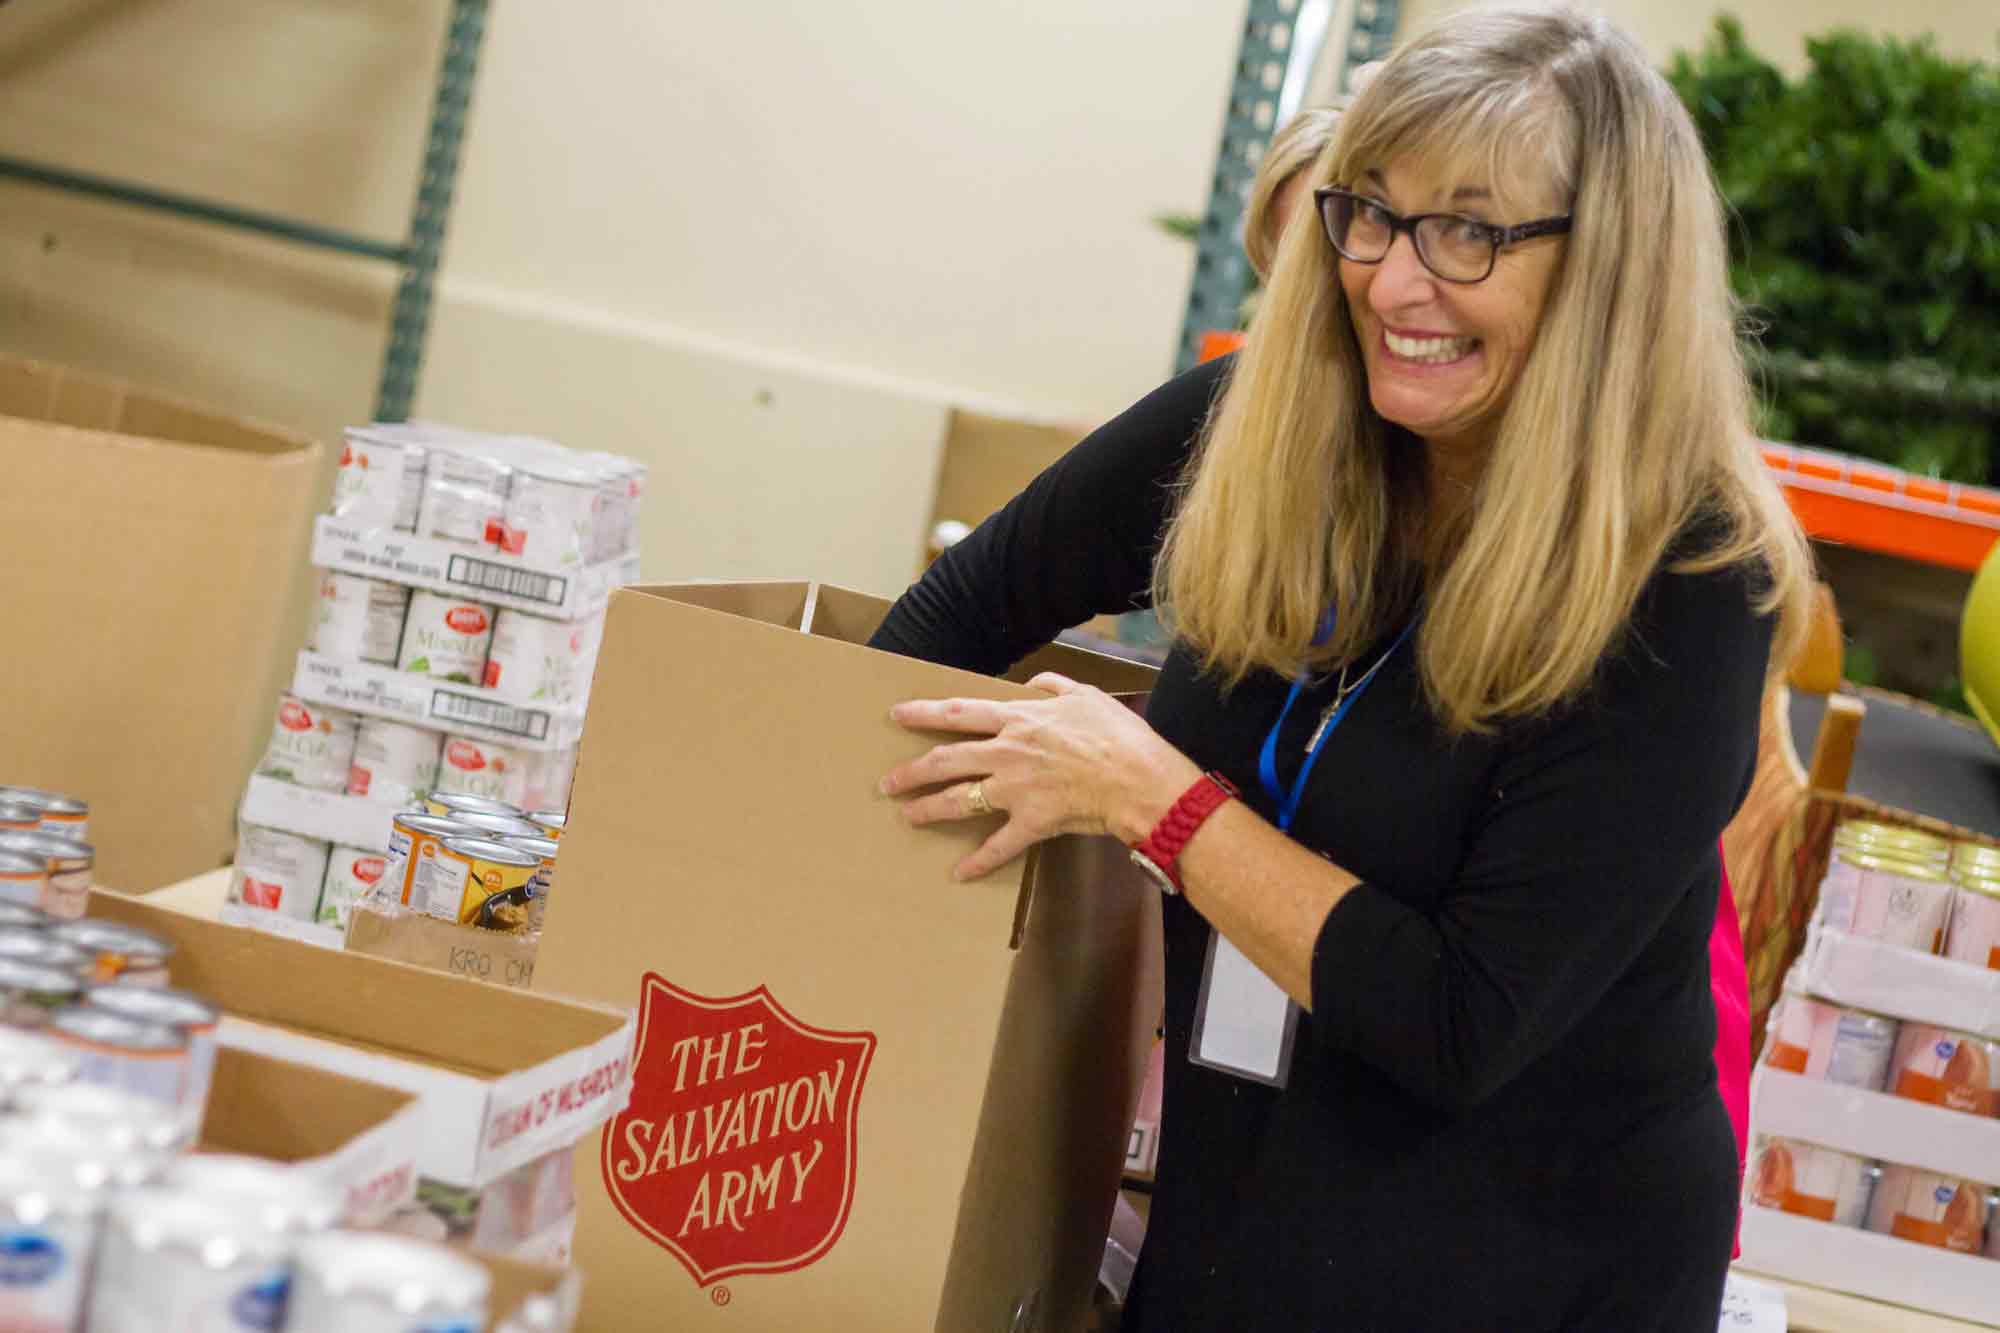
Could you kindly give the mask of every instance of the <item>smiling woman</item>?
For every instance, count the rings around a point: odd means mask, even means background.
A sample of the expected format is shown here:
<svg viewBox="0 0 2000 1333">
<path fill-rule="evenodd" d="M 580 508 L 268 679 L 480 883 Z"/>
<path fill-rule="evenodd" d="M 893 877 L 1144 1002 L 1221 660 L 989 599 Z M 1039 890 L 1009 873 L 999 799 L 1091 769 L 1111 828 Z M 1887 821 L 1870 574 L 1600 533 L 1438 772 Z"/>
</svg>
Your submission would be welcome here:
<svg viewBox="0 0 2000 1333">
<path fill-rule="evenodd" d="M 1767 667 L 1787 660 L 1805 622 L 1807 550 L 1757 453 L 1725 276 L 1721 210 L 1686 112 L 1629 39 L 1601 19 L 1569 9 L 1483 7 L 1459 13 L 1392 59 L 1356 98 L 1309 175 L 1323 226 L 1287 228 L 1244 352 L 1176 379 L 1096 433 L 930 568 L 889 614 L 874 645 L 993 672 L 1088 616 L 1156 600 L 1176 638 L 1143 721 L 1098 692 L 1046 675 L 1040 702 L 908 701 L 896 720 L 953 738 L 882 779 L 913 824 L 1003 813 L 1007 821 L 958 869 L 977 876 L 1058 832 L 1109 832 L 1125 842 L 1167 892 L 1166 1097 L 1154 1209 L 1126 1326 L 1151 1329 L 1713 1330 L 1735 1217 L 1736 1147 L 1717 1087 L 1707 947 L 1720 896 L 1718 837 L 1748 787 Z M 1220 1025 L 1279 1053 L 1245 1078 L 1203 1042 Z M 1262 1000 L 1218 1010 L 1205 977 L 1225 971 Z"/>
</svg>

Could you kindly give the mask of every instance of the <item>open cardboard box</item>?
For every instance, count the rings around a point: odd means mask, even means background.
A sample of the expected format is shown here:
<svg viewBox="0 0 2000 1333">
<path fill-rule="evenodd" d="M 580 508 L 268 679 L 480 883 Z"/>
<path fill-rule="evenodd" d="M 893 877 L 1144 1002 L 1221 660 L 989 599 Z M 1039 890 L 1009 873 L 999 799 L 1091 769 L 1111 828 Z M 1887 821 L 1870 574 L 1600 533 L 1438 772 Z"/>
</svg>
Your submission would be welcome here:
<svg viewBox="0 0 2000 1333">
<path fill-rule="evenodd" d="M 2000 970 L 1898 947 L 1881 940 L 1842 932 L 1814 919 L 1793 973 L 1797 988 L 1837 1004 L 1894 1017 L 2000 1039 Z"/>
<path fill-rule="evenodd" d="M 1024 687 L 864 649 L 888 603 L 818 583 L 655 586 L 612 594 L 563 850 L 562 890 L 550 900 L 535 985 L 643 1009 L 631 1105 L 577 1150 L 578 1262 L 591 1274 L 583 1323 L 594 1331 L 678 1328 L 1071 1329 L 1088 1312 L 1159 1003 L 1159 898 L 1112 839 L 1060 838 L 978 883 L 953 883 L 949 870 L 997 821 L 915 830 L 874 790 L 878 775 L 931 744 L 888 722 L 892 702 L 919 697 L 1037 698 Z M 1117 692 L 1146 691 L 1150 669 L 1056 648 L 1021 669 L 1050 667 Z"/>
<path fill-rule="evenodd" d="M 1745 1202 L 1740 1226 L 1741 1264 L 1752 1271 L 1988 1325 L 2000 1325 L 2000 1261 L 1799 1216 Z"/>
<path fill-rule="evenodd" d="M 510 990 L 389 961 L 333 951 L 103 893 L 92 893 L 89 915 L 144 928 L 173 942 L 172 983 L 202 995 L 225 1011 L 220 1044 L 416 1093 L 418 1177 L 461 1189 L 480 1189 L 571 1144 L 623 1107 L 629 1092 L 634 1019 L 628 1011 Z"/>
<path fill-rule="evenodd" d="M 350 914 L 344 946 L 348 951 L 392 960 L 496 984 L 524 989 L 532 986 L 539 937 L 504 933 L 449 922 L 410 910 L 387 911 L 358 902 Z"/>
<path fill-rule="evenodd" d="M 1761 1065 L 1754 1072 L 1751 1093 L 1751 1115 L 1757 1134 L 1798 1139 L 1870 1159 L 1918 1167 L 1950 1176 L 1991 1184 L 2000 1177 L 2000 1120 L 1884 1092 L 1847 1086 Z"/>
<path fill-rule="evenodd" d="M 286 626 L 303 631 L 304 549 L 313 504 L 323 477 L 323 450 L 308 439 L 67 369 L 0 357 L 0 452 L 7 470 L 0 492 L 0 568 L 7 570 L 6 636 L 13 649 L 0 654 L 0 699 L 7 699 L 6 780 L 63 790 L 90 801 L 97 881 L 128 891 L 146 891 L 224 864 L 234 844 L 236 799 L 268 733 L 270 704 L 290 671 Z"/>
</svg>

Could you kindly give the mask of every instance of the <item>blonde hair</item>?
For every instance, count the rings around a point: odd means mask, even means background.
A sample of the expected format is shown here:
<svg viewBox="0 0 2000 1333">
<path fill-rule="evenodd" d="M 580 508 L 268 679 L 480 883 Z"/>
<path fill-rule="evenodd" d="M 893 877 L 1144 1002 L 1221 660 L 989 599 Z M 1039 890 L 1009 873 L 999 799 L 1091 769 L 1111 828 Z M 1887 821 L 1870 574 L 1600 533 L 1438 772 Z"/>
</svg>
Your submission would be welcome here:
<svg viewBox="0 0 2000 1333">
<path fill-rule="evenodd" d="M 1231 685 L 1257 667 L 1283 673 L 1355 659 L 1425 603 L 1417 653 L 1427 699 L 1450 733 L 1489 731 L 1502 718 L 1537 715 L 1582 692 L 1621 638 L 1641 592 L 1672 547 L 1685 573 L 1744 566 L 1755 574 L 1755 608 L 1779 616 L 1772 668 L 1788 663 L 1808 624 L 1811 553 L 1759 454 L 1727 272 L 1723 212 L 1698 137 L 1676 96 L 1629 39 L 1603 19 L 1573 9 L 1504 7 L 1462 11 L 1392 58 L 1346 110 L 1313 183 L 1348 182 L 1397 162 L 1450 166 L 1492 188 L 1502 209 L 1573 209 L 1574 227 L 1550 288 L 1533 347 L 1506 404 L 1469 512 L 1427 572 L 1421 523 L 1428 501 L 1421 445 L 1374 413 L 1334 253 L 1318 227 L 1288 229 L 1271 283 L 1187 479 L 1155 573 L 1157 599 L 1207 669 Z M 1314 647 L 1314 628 L 1329 604 L 1339 611 L 1330 641 Z M 1703 550 L 1674 547 L 1699 519 Z"/>
<path fill-rule="evenodd" d="M 1268 276 L 1281 231 L 1272 207 L 1280 190 L 1312 163 L 1331 142 L 1340 116 L 1337 108 L 1309 108 L 1296 114 L 1271 140 L 1252 185 L 1243 220 L 1244 250 L 1259 278 Z"/>
</svg>

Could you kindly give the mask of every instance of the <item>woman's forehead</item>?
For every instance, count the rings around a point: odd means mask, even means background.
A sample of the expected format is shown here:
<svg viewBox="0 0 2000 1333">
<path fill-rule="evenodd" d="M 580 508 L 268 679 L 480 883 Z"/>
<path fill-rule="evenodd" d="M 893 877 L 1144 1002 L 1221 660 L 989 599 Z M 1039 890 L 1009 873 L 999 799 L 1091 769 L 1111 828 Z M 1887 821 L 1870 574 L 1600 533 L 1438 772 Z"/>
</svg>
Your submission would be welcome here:
<svg viewBox="0 0 2000 1333">
<path fill-rule="evenodd" d="M 1349 175 L 1354 188 L 1377 192 L 1400 211 L 1494 211 L 1510 213 L 1556 207 L 1561 191 L 1550 181 L 1545 160 L 1500 142 L 1476 147 L 1466 145 L 1438 146 L 1358 158 Z"/>
</svg>

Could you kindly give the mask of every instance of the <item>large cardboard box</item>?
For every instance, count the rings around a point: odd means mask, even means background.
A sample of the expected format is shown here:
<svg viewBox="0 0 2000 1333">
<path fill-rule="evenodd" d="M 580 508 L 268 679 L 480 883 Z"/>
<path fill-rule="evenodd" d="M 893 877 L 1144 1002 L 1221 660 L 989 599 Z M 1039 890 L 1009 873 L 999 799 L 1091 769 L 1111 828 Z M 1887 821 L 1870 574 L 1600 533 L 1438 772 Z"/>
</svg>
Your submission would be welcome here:
<svg viewBox="0 0 2000 1333">
<path fill-rule="evenodd" d="M 0 567 L 7 571 L 5 650 L 0 665 L 0 781 L 61 789 L 90 800 L 98 882 L 131 892 L 154 888 L 227 862 L 233 842 L 235 805 L 269 726 L 270 706 L 291 663 L 282 628 L 299 619 L 290 601 L 302 563 L 321 466 L 321 448 L 310 440 L 51 366 L 0 358 Z"/>
<path fill-rule="evenodd" d="M 895 700 L 941 696 L 1032 697 L 1026 688 L 863 649 L 887 604 L 830 586 L 797 583 L 652 587 L 613 594 L 562 856 L 534 980 L 538 988 L 642 1007 L 631 1105 L 579 1147 L 577 1261 L 590 1275 L 583 1325 L 594 1330 L 836 1328 L 875 1331 L 1072 1329 L 1085 1314 L 1100 1261 L 1157 1001 L 1158 900 L 1110 839 L 1061 838 L 982 882 L 953 883 L 949 870 L 993 825 L 914 830 L 874 788 L 878 776 L 927 745 L 887 720 Z M 1131 664 L 1057 649 L 1036 661 L 1113 689 L 1144 690 L 1152 673 Z"/>
</svg>

